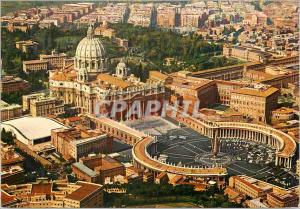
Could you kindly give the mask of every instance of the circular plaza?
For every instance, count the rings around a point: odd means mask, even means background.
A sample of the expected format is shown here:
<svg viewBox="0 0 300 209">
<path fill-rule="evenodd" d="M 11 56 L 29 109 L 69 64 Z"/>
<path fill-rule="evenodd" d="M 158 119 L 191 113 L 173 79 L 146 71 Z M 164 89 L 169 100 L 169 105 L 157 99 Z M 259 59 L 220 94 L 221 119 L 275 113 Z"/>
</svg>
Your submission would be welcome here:
<svg viewBox="0 0 300 209">
<path fill-rule="evenodd" d="M 184 126 L 180 127 L 169 121 L 161 118 L 157 118 L 149 121 L 143 121 L 129 122 L 129 126 L 150 135 L 152 135 L 138 142 L 133 148 L 133 156 L 136 162 L 140 165 L 156 172 L 166 172 L 180 174 L 190 176 L 204 176 L 200 171 L 206 171 L 210 169 L 226 169 L 219 172 L 220 175 L 247 175 L 252 177 L 265 179 L 272 178 L 276 180 L 278 176 L 274 176 L 274 172 L 280 170 L 280 175 L 285 176 L 282 178 L 291 178 L 291 184 L 296 184 L 297 179 L 290 175 L 288 169 L 284 168 L 284 163 L 280 166 L 276 166 L 276 158 L 278 158 L 278 154 L 291 152 L 292 154 L 296 151 L 290 147 L 289 142 L 281 141 L 282 143 L 273 144 L 273 140 L 269 143 L 263 143 L 263 140 L 259 141 L 236 137 L 232 135 L 221 135 L 219 142 L 218 151 L 216 156 L 212 154 L 212 137 L 208 137 L 189 127 Z M 218 174 L 209 172 L 205 175 L 216 175 Z M 264 139 L 261 134 L 259 139 Z M 233 134 L 237 132 L 229 131 Z M 247 136 L 252 136 L 253 132 Z"/>
</svg>

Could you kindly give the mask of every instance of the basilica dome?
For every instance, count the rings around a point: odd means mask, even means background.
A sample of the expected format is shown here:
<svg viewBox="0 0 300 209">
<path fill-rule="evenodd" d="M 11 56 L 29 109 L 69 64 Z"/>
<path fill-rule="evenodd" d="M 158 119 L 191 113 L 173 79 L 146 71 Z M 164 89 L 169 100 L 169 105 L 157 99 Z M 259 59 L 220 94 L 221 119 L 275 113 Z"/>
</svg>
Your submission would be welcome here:
<svg viewBox="0 0 300 209">
<path fill-rule="evenodd" d="M 81 58 L 89 59 L 93 59 L 105 57 L 105 50 L 103 45 L 99 38 L 95 38 L 93 29 L 90 26 L 87 33 L 87 37 L 83 38 L 79 43 L 76 50 L 76 57 Z"/>
<path fill-rule="evenodd" d="M 87 32 L 87 36 L 80 41 L 77 47 L 75 55 L 75 69 L 87 69 L 87 71 L 95 72 L 95 71 L 99 72 L 100 71 L 105 71 L 107 67 L 107 60 L 104 46 L 99 38 L 94 37 L 94 29 L 90 25 Z"/>
</svg>

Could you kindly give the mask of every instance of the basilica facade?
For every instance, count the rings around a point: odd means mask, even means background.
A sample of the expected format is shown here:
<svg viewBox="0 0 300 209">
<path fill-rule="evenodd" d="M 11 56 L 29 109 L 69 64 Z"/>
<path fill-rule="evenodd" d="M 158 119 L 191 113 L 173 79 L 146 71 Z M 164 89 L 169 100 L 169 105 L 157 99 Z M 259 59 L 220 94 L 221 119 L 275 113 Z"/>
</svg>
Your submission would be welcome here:
<svg viewBox="0 0 300 209">
<path fill-rule="evenodd" d="M 115 74 L 109 74 L 108 72 L 109 60 L 104 47 L 100 39 L 94 36 L 94 29 L 90 26 L 87 32 L 87 36 L 81 40 L 77 47 L 75 56 L 74 63 L 61 69 L 50 72 L 49 83 L 51 96 L 64 100 L 65 104 L 69 104 L 77 108 L 80 113 L 96 114 L 105 112 L 110 113 L 114 103 L 122 101 L 127 103 L 126 109 L 118 114 L 115 119 L 120 120 L 126 120 L 126 114 L 130 108 L 131 104 L 135 101 L 141 101 L 141 116 L 144 112 L 147 104 L 150 100 L 163 101 L 165 93 L 164 84 L 157 82 L 155 83 L 141 82 L 140 79 L 129 73 L 129 70 L 126 66 L 125 62 L 121 59 L 120 63 L 117 65 Z M 131 118 L 136 116 L 132 115 Z"/>
</svg>

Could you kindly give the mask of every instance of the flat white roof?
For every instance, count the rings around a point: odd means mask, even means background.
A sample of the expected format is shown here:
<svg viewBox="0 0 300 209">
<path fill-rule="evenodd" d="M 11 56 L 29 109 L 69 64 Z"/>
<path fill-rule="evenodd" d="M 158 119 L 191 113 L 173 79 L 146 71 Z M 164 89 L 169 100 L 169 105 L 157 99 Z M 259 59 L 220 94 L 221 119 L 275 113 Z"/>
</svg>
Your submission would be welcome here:
<svg viewBox="0 0 300 209">
<path fill-rule="evenodd" d="M 3 122 L 3 125 L 7 125 L 19 132 L 22 135 L 29 140 L 34 140 L 42 138 L 49 137 L 51 134 L 51 130 L 54 129 L 61 128 L 65 128 L 67 127 L 51 119 L 42 117 L 35 117 L 25 116 L 27 117 L 23 117 Z"/>
</svg>

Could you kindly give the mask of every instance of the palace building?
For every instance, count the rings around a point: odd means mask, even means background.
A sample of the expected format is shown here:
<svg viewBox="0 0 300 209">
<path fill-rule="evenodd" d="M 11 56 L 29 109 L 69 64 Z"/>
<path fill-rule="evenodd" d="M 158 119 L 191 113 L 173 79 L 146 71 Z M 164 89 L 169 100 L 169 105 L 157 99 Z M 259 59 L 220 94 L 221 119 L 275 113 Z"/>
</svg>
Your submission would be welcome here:
<svg viewBox="0 0 300 209">
<path fill-rule="evenodd" d="M 94 36 L 94 30 L 91 25 L 87 32 L 87 36 L 81 40 L 77 47 L 73 65 L 59 70 L 52 71 L 50 74 L 50 89 L 51 95 L 64 100 L 65 104 L 70 104 L 78 108 L 79 113 L 96 114 L 100 108 L 100 112 L 109 112 L 114 103 L 111 101 L 123 101 L 127 104 L 132 104 L 134 101 L 139 100 L 141 104 L 141 110 L 143 113 L 149 100 L 163 100 L 165 90 L 163 84 L 159 82 L 153 83 L 145 83 L 141 81 L 133 75 L 129 75 L 129 71 L 122 59 L 116 69 L 116 74 L 111 74 L 107 73 L 109 60 L 106 53 L 105 48 L 100 40 Z M 128 109 L 118 115 L 117 114 L 116 119 L 125 119 L 125 115 L 128 110 Z M 105 102 L 105 105 L 98 105 L 102 102 Z"/>
<path fill-rule="evenodd" d="M 256 84 L 251 87 L 247 87 L 238 89 L 231 91 L 231 98 L 230 107 L 235 110 L 238 111 L 248 117 L 252 118 L 257 122 L 270 122 L 271 116 L 272 111 L 277 108 L 277 103 L 278 97 L 280 93 L 279 89 L 266 85 L 260 84 Z"/>
</svg>

